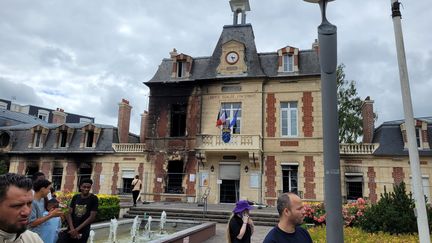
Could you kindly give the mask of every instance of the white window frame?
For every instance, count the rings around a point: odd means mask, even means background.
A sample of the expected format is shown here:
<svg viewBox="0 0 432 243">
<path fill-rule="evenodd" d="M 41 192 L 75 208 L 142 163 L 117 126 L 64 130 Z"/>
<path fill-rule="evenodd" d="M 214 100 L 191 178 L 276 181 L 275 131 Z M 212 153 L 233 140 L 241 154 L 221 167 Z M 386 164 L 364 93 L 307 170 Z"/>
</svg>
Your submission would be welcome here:
<svg viewBox="0 0 432 243">
<path fill-rule="evenodd" d="M 84 118 L 82 116 L 79 120 L 79 123 L 92 123 L 92 120 L 88 118 Z"/>
<path fill-rule="evenodd" d="M 286 53 L 282 55 L 282 58 L 283 72 L 293 72 L 294 68 L 294 55 Z"/>
<path fill-rule="evenodd" d="M 282 184 L 282 191 L 283 193 L 284 179 L 283 174 L 284 168 L 288 167 L 291 169 L 288 169 L 289 173 L 288 174 L 288 191 L 291 192 L 292 192 L 293 189 L 292 182 L 293 177 L 292 172 L 295 167 L 297 169 L 296 172 L 296 174 L 297 186 L 296 188 L 298 194 L 299 190 L 299 184 L 300 186 L 299 177 L 299 167 L 298 163 L 283 163 L 281 164 L 281 168 L 282 176 L 281 174 Z"/>
<path fill-rule="evenodd" d="M 67 130 L 65 131 L 66 130 L 61 130 L 59 136 L 58 147 L 61 148 L 66 148 L 68 146 L 67 137 L 68 137 Z M 65 134 L 66 138 L 65 137 L 66 141 L 65 143 L 64 146 L 62 146 L 62 142 L 64 134 Z"/>
<path fill-rule="evenodd" d="M 222 112 L 226 112 L 227 115 L 226 124 L 230 124 L 232 119 L 233 119 L 236 112 L 238 109 L 236 126 L 236 131 L 233 130 L 234 126 L 232 127 L 231 128 L 231 133 L 234 134 L 241 134 L 242 107 L 242 103 L 240 102 L 222 102 L 221 105 L 220 114 L 222 114 Z"/>
<path fill-rule="evenodd" d="M 299 132 L 298 129 L 298 102 L 296 101 L 288 101 L 286 102 L 280 102 L 280 131 L 281 137 L 298 137 Z M 292 124 L 291 120 L 291 112 L 294 111 L 295 113 L 295 124 Z M 287 125 L 286 128 L 286 132 L 283 125 L 284 124 L 283 115 L 285 112 L 286 114 L 286 120 Z M 283 109 L 282 105 L 287 103 L 288 107 L 284 108 Z M 294 126 L 295 128 L 295 133 L 293 130 Z M 294 105 L 295 103 L 295 107 L 291 107 Z"/>
<path fill-rule="evenodd" d="M 91 146 L 86 146 L 88 145 L 88 141 L 90 132 L 94 133 L 93 134 L 93 136 L 92 140 L 93 140 L 95 135 L 94 131 L 88 130 L 87 130 L 85 134 L 85 142 L 84 147 L 88 148 L 92 148 L 96 146 L 95 145 L 93 141 L 91 141 Z"/>
<path fill-rule="evenodd" d="M 48 122 L 49 116 L 49 111 L 45 110 L 38 110 L 38 114 L 37 116 L 38 118 L 47 122 Z"/>
<path fill-rule="evenodd" d="M 431 203 L 430 192 L 430 188 L 429 175 L 423 175 L 421 176 L 421 180 L 424 196 L 428 197 L 427 198 L 429 203 Z M 412 194 L 413 192 L 413 197 L 415 198 L 413 186 L 412 175 L 410 175 L 411 189 Z"/>
</svg>

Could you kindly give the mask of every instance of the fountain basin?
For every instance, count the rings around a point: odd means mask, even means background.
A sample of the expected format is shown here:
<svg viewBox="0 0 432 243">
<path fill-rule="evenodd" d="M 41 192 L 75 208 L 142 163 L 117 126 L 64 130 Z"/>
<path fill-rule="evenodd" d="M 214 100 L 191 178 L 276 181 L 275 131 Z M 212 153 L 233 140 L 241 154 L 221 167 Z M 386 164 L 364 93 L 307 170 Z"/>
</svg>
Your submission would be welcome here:
<svg viewBox="0 0 432 243">
<path fill-rule="evenodd" d="M 181 243 L 186 242 L 202 242 L 215 235 L 216 227 L 216 223 L 212 222 L 203 222 L 183 220 L 166 220 L 164 230 L 171 233 L 166 235 L 162 238 L 146 241 L 147 242 L 155 243 L 170 242 L 177 242 Z M 110 222 L 93 224 L 91 230 L 95 231 L 94 242 L 107 242 L 110 229 Z M 118 220 L 117 235 L 117 239 L 122 240 L 120 239 L 130 237 L 130 232 L 132 227 L 133 219 L 122 219 Z M 159 224 L 160 220 L 156 219 L 151 220 L 155 226 Z M 143 220 L 141 224 L 141 228 L 147 223 Z M 154 232 L 158 231 L 160 227 L 154 227 Z"/>
</svg>

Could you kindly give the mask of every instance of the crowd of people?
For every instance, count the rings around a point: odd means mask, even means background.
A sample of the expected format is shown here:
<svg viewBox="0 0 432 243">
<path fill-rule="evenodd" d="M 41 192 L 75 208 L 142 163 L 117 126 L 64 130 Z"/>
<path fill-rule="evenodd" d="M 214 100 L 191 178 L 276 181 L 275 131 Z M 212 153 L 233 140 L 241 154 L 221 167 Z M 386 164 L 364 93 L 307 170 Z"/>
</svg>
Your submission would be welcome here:
<svg viewBox="0 0 432 243">
<path fill-rule="evenodd" d="M 63 210 L 59 207 L 59 203 L 52 188 L 52 183 L 46 179 L 44 173 L 38 172 L 30 179 L 22 175 L 11 173 L 0 175 L 0 242 L 21 243 L 53 243 L 58 242 L 60 243 L 67 242 L 82 243 L 87 242 L 89 236 L 91 223 L 95 220 L 98 207 L 98 198 L 90 192 L 93 183 L 91 179 L 81 179 L 79 186 L 79 193 L 73 196 L 67 210 Z"/>
</svg>

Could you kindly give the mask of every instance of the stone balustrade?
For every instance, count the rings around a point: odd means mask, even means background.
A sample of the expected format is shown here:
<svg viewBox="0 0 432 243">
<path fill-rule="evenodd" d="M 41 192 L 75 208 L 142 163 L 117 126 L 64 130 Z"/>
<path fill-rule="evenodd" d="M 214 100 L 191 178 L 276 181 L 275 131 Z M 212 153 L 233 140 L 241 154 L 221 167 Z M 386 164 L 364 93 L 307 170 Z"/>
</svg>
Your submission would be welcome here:
<svg viewBox="0 0 432 243">
<path fill-rule="evenodd" d="M 351 144 L 340 144 L 340 154 L 371 154 L 378 148 L 379 144 L 375 143 L 353 144 L 355 143 Z"/>
<path fill-rule="evenodd" d="M 145 150 L 145 144 L 143 143 L 113 143 L 112 146 L 115 152 L 122 152 L 133 153 L 137 153 L 144 152 Z"/>
<path fill-rule="evenodd" d="M 261 136 L 259 135 L 231 134 L 231 140 L 227 143 L 223 142 L 221 135 L 210 135 L 202 134 L 197 136 L 197 142 L 198 148 L 196 149 L 203 150 L 262 150 L 261 140 Z"/>
</svg>

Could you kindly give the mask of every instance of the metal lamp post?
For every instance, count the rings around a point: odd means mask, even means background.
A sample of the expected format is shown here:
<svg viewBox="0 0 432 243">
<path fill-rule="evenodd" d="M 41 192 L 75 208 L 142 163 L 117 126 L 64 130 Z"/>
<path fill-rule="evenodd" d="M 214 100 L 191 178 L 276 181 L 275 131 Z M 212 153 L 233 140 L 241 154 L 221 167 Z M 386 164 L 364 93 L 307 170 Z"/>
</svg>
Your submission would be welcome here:
<svg viewBox="0 0 432 243">
<path fill-rule="evenodd" d="M 319 4 L 321 10 L 322 22 L 318 27 L 318 36 L 320 48 L 319 53 L 321 72 L 323 131 L 324 167 L 324 199 L 326 214 L 326 242 L 339 243 L 344 242 L 343 231 L 342 202 L 341 192 L 340 169 L 339 144 L 338 132 L 339 126 L 338 120 L 337 101 L 336 69 L 337 65 L 337 27 L 329 22 L 326 18 L 326 9 L 327 3 L 334 0 L 305 0 L 303 1 Z"/>
<path fill-rule="evenodd" d="M 394 28 L 398 63 L 401 88 L 403 105 L 405 120 L 406 132 L 408 141 L 407 145 L 409 154 L 409 159 L 412 177 L 412 187 L 414 192 L 415 206 L 419 237 L 420 243 L 429 243 L 430 239 L 428 221 L 423 189 L 422 186 L 420 164 L 415 132 L 415 128 L 412 103 L 406 59 L 401 22 L 400 3 L 396 0 L 391 0 L 392 10 L 392 16 Z"/>
</svg>

